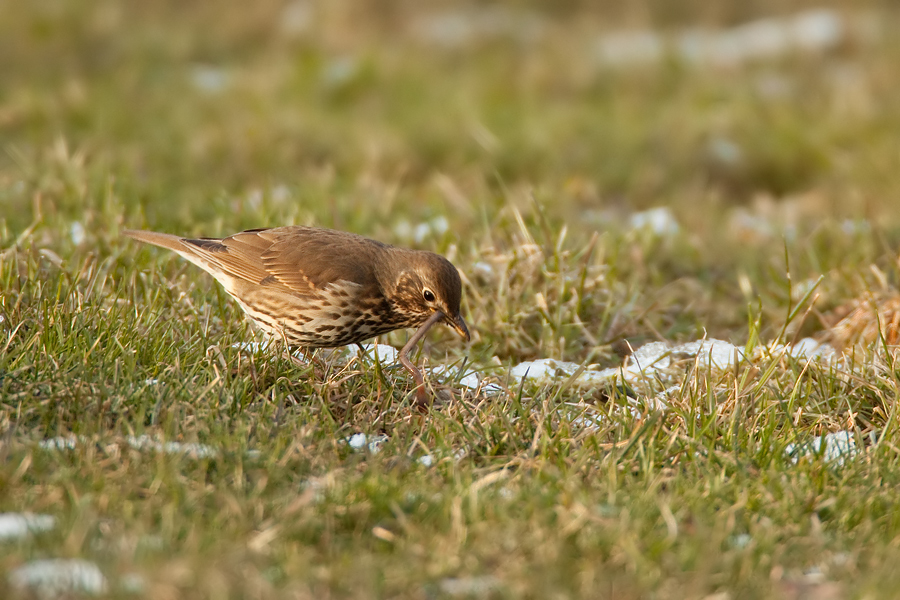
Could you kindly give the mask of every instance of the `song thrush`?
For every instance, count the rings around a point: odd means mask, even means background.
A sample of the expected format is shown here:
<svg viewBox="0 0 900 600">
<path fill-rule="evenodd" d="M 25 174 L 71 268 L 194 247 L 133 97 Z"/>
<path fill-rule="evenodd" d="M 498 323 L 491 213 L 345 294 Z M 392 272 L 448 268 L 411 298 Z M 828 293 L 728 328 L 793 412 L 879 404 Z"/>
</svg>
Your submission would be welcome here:
<svg viewBox="0 0 900 600">
<path fill-rule="evenodd" d="M 419 327 L 400 352 L 399 360 L 415 379 L 417 400 L 419 406 L 427 404 L 423 375 L 408 358 L 408 353 L 434 323 L 444 321 L 468 341 L 469 331 L 460 311 L 461 281 L 457 270 L 446 258 L 431 252 L 399 248 L 354 234 L 315 227 L 289 226 L 249 230 L 221 239 L 206 238 L 192 239 L 149 231 L 124 230 L 125 234 L 138 240 L 172 250 L 212 275 L 239 304 L 244 311 L 263 331 L 294 346 L 313 348 L 335 347 L 355 343 L 401 328 Z"/>
</svg>

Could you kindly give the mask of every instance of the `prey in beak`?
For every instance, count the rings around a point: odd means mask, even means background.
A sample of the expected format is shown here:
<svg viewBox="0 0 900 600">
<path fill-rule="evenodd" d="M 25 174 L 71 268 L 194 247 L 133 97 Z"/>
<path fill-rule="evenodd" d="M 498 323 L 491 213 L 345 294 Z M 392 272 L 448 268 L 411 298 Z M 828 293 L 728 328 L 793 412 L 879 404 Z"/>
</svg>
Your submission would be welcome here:
<svg viewBox="0 0 900 600">
<path fill-rule="evenodd" d="M 463 318 L 459 314 L 454 318 L 447 317 L 442 311 L 436 311 L 416 331 L 401 350 L 398 356 L 399 360 L 404 367 L 412 376 L 416 383 L 416 405 L 421 410 L 426 409 L 429 403 L 425 387 L 424 378 L 421 372 L 408 358 L 409 353 L 433 325 L 443 320 L 468 342 L 470 338 L 470 334 Z"/>
</svg>

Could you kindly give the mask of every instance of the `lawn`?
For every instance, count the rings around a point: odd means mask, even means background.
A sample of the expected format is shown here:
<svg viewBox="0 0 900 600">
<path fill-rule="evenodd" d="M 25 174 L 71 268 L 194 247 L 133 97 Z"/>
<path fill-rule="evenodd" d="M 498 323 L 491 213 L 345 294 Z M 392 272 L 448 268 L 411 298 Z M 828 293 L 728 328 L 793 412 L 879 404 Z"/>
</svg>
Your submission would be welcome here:
<svg viewBox="0 0 900 600">
<path fill-rule="evenodd" d="M 900 434 L 898 430 L 900 315 L 900 102 L 899 12 L 888 2 L 643 2 L 360 3 L 306 0 L 204 3 L 37 0 L 0 6 L 0 598 L 536 598 L 783 599 L 893 598 L 900 582 Z M 471 343 L 436 326 L 415 355 L 437 404 L 425 414 L 415 410 L 412 379 L 392 358 L 413 331 L 382 335 L 376 347 L 317 352 L 315 363 L 266 342 L 212 277 L 170 252 L 140 244 L 121 233 L 134 227 L 198 237 L 287 224 L 324 226 L 442 254 L 459 267 Z"/>
</svg>

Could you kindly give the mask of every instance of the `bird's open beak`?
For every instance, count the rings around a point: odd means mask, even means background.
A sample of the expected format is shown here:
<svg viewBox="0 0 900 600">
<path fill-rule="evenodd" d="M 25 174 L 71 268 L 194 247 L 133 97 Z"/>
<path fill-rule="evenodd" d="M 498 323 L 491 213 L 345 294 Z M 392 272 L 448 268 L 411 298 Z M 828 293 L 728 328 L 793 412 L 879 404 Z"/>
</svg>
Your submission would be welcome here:
<svg viewBox="0 0 900 600">
<path fill-rule="evenodd" d="M 470 341 L 470 334 L 467 326 L 461 315 L 458 314 L 456 317 L 452 317 L 446 316 L 445 318 L 448 324 L 462 337 L 467 341 Z"/>
</svg>

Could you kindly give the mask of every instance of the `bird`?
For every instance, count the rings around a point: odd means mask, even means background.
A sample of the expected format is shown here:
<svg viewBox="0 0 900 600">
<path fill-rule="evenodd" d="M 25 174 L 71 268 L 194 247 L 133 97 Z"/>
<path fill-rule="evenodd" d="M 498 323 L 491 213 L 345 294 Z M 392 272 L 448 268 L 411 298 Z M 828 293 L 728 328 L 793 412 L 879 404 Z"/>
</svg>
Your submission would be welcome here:
<svg viewBox="0 0 900 600">
<path fill-rule="evenodd" d="M 418 328 L 399 353 L 399 361 L 415 380 L 416 405 L 422 408 L 428 405 L 423 376 L 407 355 L 434 324 L 444 322 L 468 342 L 471 335 L 461 312 L 462 286 L 459 272 L 449 260 L 436 253 L 397 247 L 352 233 L 316 227 L 285 226 L 246 230 L 223 238 L 190 238 L 144 230 L 123 230 L 124 234 L 137 240 L 173 251 L 213 276 L 237 302 L 252 322 L 269 336 L 286 341 L 289 346 L 310 349 L 335 347 L 353 344 L 399 329 Z"/>
</svg>

